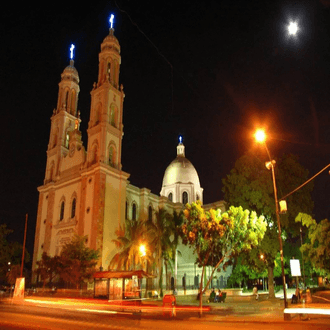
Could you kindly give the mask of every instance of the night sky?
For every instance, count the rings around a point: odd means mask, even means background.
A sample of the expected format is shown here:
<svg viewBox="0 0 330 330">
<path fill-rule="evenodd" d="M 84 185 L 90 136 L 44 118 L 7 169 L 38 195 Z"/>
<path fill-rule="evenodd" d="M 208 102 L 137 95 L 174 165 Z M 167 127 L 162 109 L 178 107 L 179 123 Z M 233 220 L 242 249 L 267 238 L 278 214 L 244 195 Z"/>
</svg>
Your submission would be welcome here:
<svg viewBox="0 0 330 330">
<path fill-rule="evenodd" d="M 80 90 L 78 108 L 81 112 L 83 141 L 87 148 L 87 128 L 90 109 L 90 92 L 98 75 L 98 55 L 101 43 L 108 33 L 110 13 L 115 13 L 115 34 L 121 45 L 122 60 L 120 78 L 126 95 L 124 105 L 123 170 L 131 174 L 130 182 L 140 188 L 147 187 L 155 194 L 159 194 L 165 169 L 176 156 L 177 137 L 182 133 L 187 157 L 196 168 L 204 191 L 204 204 L 222 199 L 221 181 L 232 169 L 236 160 L 246 152 L 256 147 L 251 136 L 258 125 L 266 127 L 270 136 L 268 147 L 275 158 L 286 152 L 298 154 L 301 162 L 313 175 L 329 164 L 330 157 L 330 1 L 266 1 L 262 0 L 156 1 L 119 1 L 95 1 L 78 7 L 76 2 L 57 3 L 49 2 L 45 6 L 8 2 L 1 12 L 0 93 L 1 118 L 0 165 L 0 223 L 7 223 L 15 232 L 13 238 L 23 242 L 25 214 L 29 214 L 27 246 L 32 256 L 38 199 L 37 187 L 43 184 L 52 111 L 56 106 L 60 75 L 69 63 L 69 45 L 75 43 L 75 65 L 80 75 Z M 315 217 L 319 220 L 329 216 L 330 177 L 327 171 L 314 180 Z M 289 37 L 286 28 L 290 20 L 297 21 L 301 29 L 296 37 Z"/>
</svg>

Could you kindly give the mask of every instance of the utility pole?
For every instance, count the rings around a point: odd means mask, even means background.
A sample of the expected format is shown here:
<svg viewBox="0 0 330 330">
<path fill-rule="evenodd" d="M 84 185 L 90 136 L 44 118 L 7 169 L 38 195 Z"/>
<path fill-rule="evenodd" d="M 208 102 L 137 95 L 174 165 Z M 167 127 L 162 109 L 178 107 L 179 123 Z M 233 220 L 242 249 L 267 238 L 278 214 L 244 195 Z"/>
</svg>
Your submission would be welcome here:
<svg viewBox="0 0 330 330">
<path fill-rule="evenodd" d="M 23 277 L 23 268 L 24 264 L 25 250 L 26 237 L 27 227 L 28 214 L 26 214 L 25 226 L 24 235 L 23 250 L 22 254 L 21 271 L 20 277 Z"/>
</svg>

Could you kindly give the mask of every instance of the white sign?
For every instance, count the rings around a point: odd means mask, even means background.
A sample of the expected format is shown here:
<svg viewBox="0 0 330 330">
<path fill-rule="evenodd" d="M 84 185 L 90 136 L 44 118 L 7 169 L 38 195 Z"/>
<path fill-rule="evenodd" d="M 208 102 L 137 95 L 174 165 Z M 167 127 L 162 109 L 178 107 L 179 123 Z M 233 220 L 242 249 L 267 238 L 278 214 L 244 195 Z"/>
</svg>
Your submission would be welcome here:
<svg viewBox="0 0 330 330">
<path fill-rule="evenodd" d="M 291 275 L 294 276 L 301 276 L 300 263 L 301 262 L 297 259 L 291 259 L 290 261 Z"/>
</svg>

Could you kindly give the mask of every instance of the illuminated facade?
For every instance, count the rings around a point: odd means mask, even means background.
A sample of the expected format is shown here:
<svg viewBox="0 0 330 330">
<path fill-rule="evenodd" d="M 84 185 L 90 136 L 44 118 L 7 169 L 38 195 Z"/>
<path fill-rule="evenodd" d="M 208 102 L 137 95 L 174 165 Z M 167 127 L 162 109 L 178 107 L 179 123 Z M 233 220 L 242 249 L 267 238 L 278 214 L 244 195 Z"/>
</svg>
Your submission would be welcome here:
<svg viewBox="0 0 330 330">
<path fill-rule="evenodd" d="M 114 34 L 114 29 L 110 28 L 109 34 L 102 42 L 99 57 L 98 82 L 94 84 L 91 94 L 90 116 L 87 130 L 88 140 L 87 151 L 83 145 L 81 137 L 79 112 L 77 108 L 79 92 L 79 76 L 73 61 L 73 44 L 70 49 L 71 64 L 64 69 L 59 86 L 57 106 L 52 115 L 45 176 L 43 185 L 38 187 L 39 197 L 33 260 L 33 271 L 44 252 L 51 256 L 60 254 L 63 245 L 75 234 L 87 236 L 87 245 L 91 248 L 100 250 L 101 254 L 98 266 L 108 271 L 110 261 L 117 251 L 112 240 L 116 238 L 115 231 L 119 225 L 123 225 L 126 219 L 138 219 L 142 220 L 153 218 L 158 209 L 163 207 L 171 213 L 175 210 L 179 212 L 185 203 L 199 199 L 203 202 L 203 192 L 196 169 L 186 157 L 181 137 L 177 149 L 177 156 L 170 164 L 165 172 L 160 196 L 152 193 L 148 188 L 139 188 L 130 184 L 128 180 L 129 174 L 123 171 L 121 161 L 123 129 L 123 105 L 125 96 L 123 86 L 119 84 L 119 75 L 121 62 L 120 45 Z M 181 253 L 177 261 L 177 275 L 178 279 L 186 274 L 186 285 L 194 285 L 194 276 L 202 272 L 194 266 L 195 258 L 187 247 L 178 248 Z M 205 205 L 204 208 L 225 208 L 224 202 L 220 201 L 213 204 Z"/>
</svg>

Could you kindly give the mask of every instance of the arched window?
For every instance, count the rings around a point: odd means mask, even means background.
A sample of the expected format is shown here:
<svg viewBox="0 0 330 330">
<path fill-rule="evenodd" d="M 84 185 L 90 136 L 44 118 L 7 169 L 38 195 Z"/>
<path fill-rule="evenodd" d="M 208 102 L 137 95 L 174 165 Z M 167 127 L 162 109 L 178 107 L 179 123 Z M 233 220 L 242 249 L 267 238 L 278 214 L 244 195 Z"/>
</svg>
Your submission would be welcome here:
<svg viewBox="0 0 330 330">
<path fill-rule="evenodd" d="M 65 109 L 68 110 L 68 104 L 69 92 L 70 91 L 66 90 L 65 97 Z"/>
<path fill-rule="evenodd" d="M 117 88 L 118 88 L 118 79 L 119 73 L 118 75 L 119 71 L 119 65 L 118 61 L 115 60 L 114 63 L 113 81 L 114 86 Z"/>
<path fill-rule="evenodd" d="M 151 221 L 152 221 L 153 217 L 153 211 L 152 206 L 149 206 L 148 211 L 148 220 Z"/>
<path fill-rule="evenodd" d="M 111 67 L 111 63 L 109 61 L 107 64 L 107 76 L 109 79 L 110 80 Z"/>
<path fill-rule="evenodd" d="M 75 197 L 72 201 L 71 210 L 71 218 L 74 218 L 76 213 L 76 199 Z"/>
<path fill-rule="evenodd" d="M 168 198 L 172 203 L 173 199 L 173 195 L 171 191 L 168 196 Z"/>
<path fill-rule="evenodd" d="M 137 208 L 135 203 L 133 203 L 132 208 L 132 220 L 136 220 L 137 212 Z"/>
<path fill-rule="evenodd" d="M 65 201 L 64 203 L 64 201 L 61 202 L 60 211 L 60 220 L 61 222 L 64 218 Z"/>
<path fill-rule="evenodd" d="M 100 102 L 95 109 L 94 114 L 94 125 L 98 124 L 100 122 L 101 118 L 101 113 L 102 105 Z"/>
<path fill-rule="evenodd" d="M 98 141 L 95 139 L 92 145 L 92 149 L 91 158 L 90 157 L 91 164 L 93 164 L 97 163 L 98 159 Z"/>
<path fill-rule="evenodd" d="M 117 108 L 115 104 L 113 102 L 110 106 L 110 113 L 109 120 L 111 125 L 115 127 L 117 127 Z"/>
<path fill-rule="evenodd" d="M 70 113 L 73 115 L 75 115 L 76 101 L 76 93 L 74 89 L 72 89 L 71 94 L 71 109 Z"/>
<path fill-rule="evenodd" d="M 199 194 L 196 194 L 196 200 L 200 200 L 200 198 Z"/>
<path fill-rule="evenodd" d="M 182 195 L 182 202 L 184 205 L 188 203 L 188 194 L 185 190 Z"/>
<path fill-rule="evenodd" d="M 66 132 L 65 147 L 68 148 L 69 146 L 69 142 L 70 138 L 69 131 Z"/>
<path fill-rule="evenodd" d="M 110 145 L 109 150 L 109 165 L 112 167 L 116 167 L 116 150 L 114 145 L 112 145 L 114 144 Z"/>
</svg>

